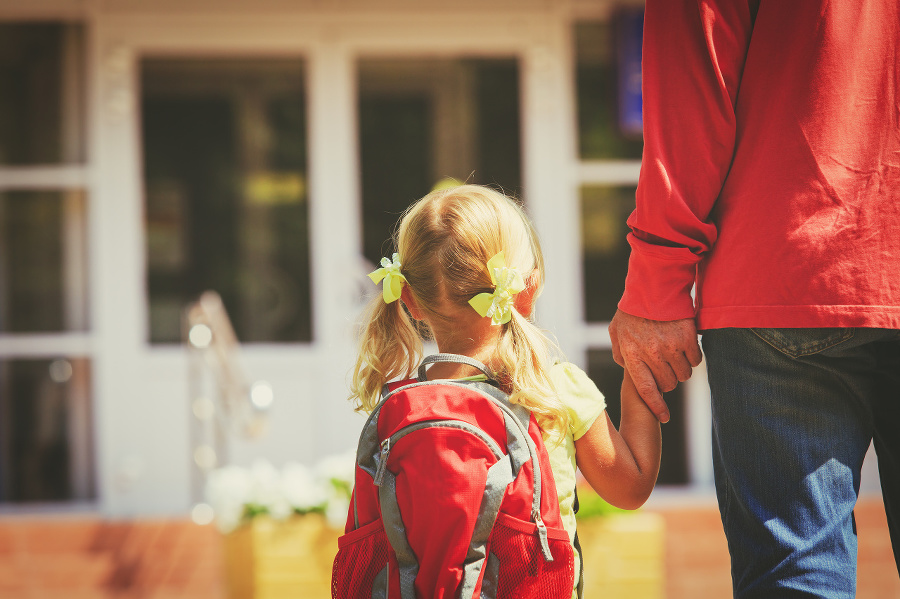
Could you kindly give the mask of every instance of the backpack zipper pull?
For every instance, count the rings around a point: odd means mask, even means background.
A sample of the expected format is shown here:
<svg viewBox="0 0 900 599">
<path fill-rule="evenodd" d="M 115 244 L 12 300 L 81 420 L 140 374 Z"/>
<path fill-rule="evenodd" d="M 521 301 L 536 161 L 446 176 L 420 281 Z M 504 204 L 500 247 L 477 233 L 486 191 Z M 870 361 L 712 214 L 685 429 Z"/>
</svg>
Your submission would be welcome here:
<svg viewBox="0 0 900 599">
<path fill-rule="evenodd" d="M 547 529 L 541 518 L 539 512 L 535 511 L 532 515 L 537 527 L 537 532 L 541 546 L 545 561 L 555 561 L 549 547 L 548 534 Z"/>
<path fill-rule="evenodd" d="M 374 485 L 380 487 L 383 481 L 387 460 L 390 452 L 391 444 L 391 438 L 387 436 L 381 443 L 380 457 L 374 478 Z"/>
</svg>

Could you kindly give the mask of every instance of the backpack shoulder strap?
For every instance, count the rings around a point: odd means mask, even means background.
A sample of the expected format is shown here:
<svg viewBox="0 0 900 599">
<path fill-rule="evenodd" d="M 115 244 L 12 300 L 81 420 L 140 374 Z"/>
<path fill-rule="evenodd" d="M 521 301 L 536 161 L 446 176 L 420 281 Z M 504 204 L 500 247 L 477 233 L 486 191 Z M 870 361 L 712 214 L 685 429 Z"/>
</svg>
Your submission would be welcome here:
<svg viewBox="0 0 900 599">
<path fill-rule="evenodd" d="M 476 368 L 487 376 L 489 380 L 495 380 L 494 374 L 481 362 L 473 358 L 458 354 L 440 353 L 427 356 L 423 360 L 418 369 L 418 381 L 422 382 L 426 380 L 426 367 L 430 364 L 445 362 L 464 364 Z"/>
</svg>

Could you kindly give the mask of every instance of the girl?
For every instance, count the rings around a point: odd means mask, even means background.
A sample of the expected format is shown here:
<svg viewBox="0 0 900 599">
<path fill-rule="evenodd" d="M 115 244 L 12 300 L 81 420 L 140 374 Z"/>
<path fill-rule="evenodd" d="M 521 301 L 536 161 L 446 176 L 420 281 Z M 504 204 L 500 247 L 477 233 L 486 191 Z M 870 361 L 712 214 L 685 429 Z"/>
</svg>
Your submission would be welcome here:
<svg viewBox="0 0 900 599">
<path fill-rule="evenodd" d="M 416 371 L 423 354 L 422 337 L 433 337 L 441 353 L 463 354 L 484 363 L 496 375 L 513 402 L 529 408 L 545 433 L 564 525 L 572 541 L 575 533 L 574 495 L 576 466 L 599 495 L 615 506 L 634 510 L 644 503 L 654 486 L 659 468 L 661 441 L 659 423 L 640 398 L 626 372 L 623 382 L 621 428 L 617 431 L 606 413 L 604 397 L 584 372 L 572 364 L 554 361 L 553 344 L 532 322 L 533 307 L 544 280 L 543 258 L 535 231 L 519 205 L 501 193 L 485 187 L 466 185 L 434 191 L 410 207 L 401 218 L 394 240 L 397 252 L 369 277 L 384 286 L 382 295 L 373 299 L 352 380 L 351 398 L 360 410 L 371 411 L 379 401 L 382 387 L 394 378 L 408 378 Z M 428 369 L 428 379 L 472 379 L 478 371 L 464 364 L 441 362 Z"/>
</svg>

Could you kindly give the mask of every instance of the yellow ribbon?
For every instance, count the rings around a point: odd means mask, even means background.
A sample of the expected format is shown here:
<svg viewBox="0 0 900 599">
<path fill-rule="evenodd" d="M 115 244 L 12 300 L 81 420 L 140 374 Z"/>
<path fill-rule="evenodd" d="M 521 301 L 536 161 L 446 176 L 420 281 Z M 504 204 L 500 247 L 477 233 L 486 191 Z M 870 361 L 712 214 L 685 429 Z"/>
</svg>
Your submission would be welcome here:
<svg viewBox="0 0 900 599">
<path fill-rule="evenodd" d="M 493 325 L 501 325 L 510 322 L 514 296 L 525 289 L 525 283 L 521 274 L 514 268 L 506 266 L 504 254 L 500 251 L 488 261 L 487 266 L 492 282 L 495 286 L 494 293 L 480 293 L 468 301 L 481 317 L 490 317 Z"/>
<path fill-rule="evenodd" d="M 406 281 L 405 277 L 400 271 L 401 265 L 398 253 L 393 253 L 392 260 L 386 258 L 382 258 L 380 268 L 367 275 L 376 284 L 383 282 L 383 298 L 386 303 L 391 303 L 400 298 L 403 285 Z"/>
</svg>

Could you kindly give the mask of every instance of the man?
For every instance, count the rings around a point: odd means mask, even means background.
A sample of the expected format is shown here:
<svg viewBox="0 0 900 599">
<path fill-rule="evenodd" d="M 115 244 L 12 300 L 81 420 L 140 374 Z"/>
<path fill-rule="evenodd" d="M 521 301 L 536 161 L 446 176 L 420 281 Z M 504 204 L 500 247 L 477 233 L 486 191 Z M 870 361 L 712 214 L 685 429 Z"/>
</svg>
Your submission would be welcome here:
<svg viewBox="0 0 900 599">
<path fill-rule="evenodd" d="M 855 593 L 856 539 L 852 511 L 858 494 L 862 461 L 873 437 L 895 557 L 900 537 L 900 252 L 900 4 L 895 0 L 826 1 L 726 0 L 646 0 L 643 64 L 645 146 L 635 212 L 629 217 L 631 254 L 625 292 L 610 327 L 615 359 L 628 369 L 646 402 L 663 422 L 669 417 L 660 393 L 687 379 L 701 358 L 696 332 L 702 331 L 712 397 L 714 467 L 719 505 L 731 555 L 735 597 L 853 597 Z"/>
</svg>

